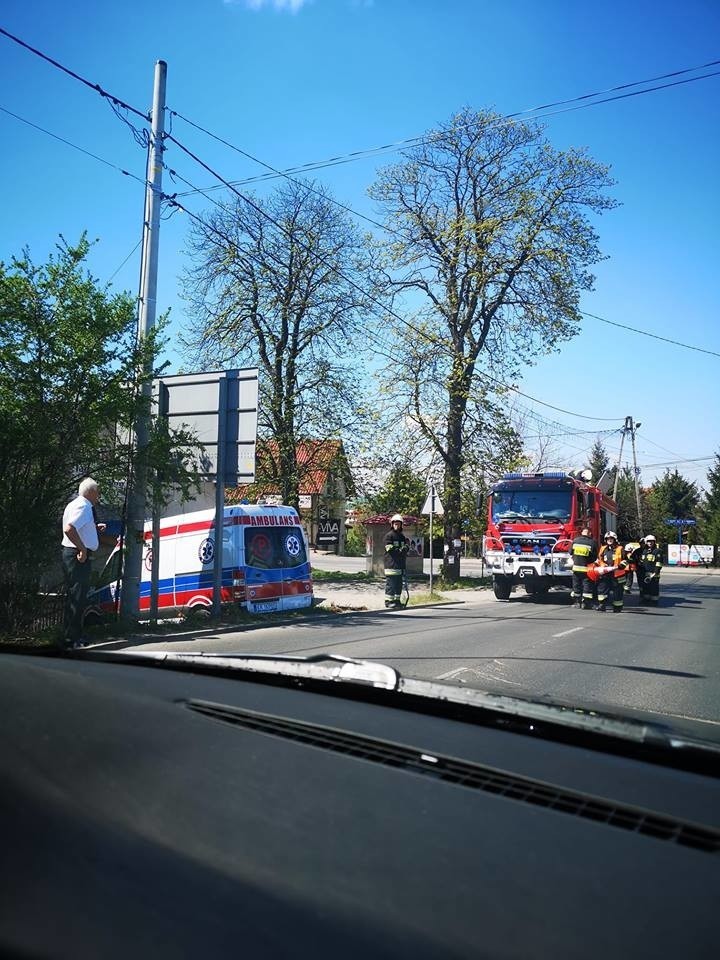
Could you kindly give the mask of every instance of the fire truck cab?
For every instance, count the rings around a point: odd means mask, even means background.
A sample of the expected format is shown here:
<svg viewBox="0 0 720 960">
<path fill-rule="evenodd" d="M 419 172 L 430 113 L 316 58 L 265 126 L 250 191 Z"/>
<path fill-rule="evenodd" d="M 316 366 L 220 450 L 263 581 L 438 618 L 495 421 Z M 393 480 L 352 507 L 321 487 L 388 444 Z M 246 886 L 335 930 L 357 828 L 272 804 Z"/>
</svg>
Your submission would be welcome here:
<svg viewBox="0 0 720 960">
<path fill-rule="evenodd" d="M 586 526 L 598 543 L 607 531 L 616 529 L 617 507 L 601 487 L 592 485 L 590 472 L 547 471 L 538 473 L 508 473 L 492 486 L 488 500 L 487 531 L 483 541 L 483 558 L 493 577 L 493 587 L 496 599 L 507 602 L 515 585 L 523 584 L 527 594 L 537 599 L 554 587 L 570 589 L 572 582 L 571 543 Z"/>
</svg>

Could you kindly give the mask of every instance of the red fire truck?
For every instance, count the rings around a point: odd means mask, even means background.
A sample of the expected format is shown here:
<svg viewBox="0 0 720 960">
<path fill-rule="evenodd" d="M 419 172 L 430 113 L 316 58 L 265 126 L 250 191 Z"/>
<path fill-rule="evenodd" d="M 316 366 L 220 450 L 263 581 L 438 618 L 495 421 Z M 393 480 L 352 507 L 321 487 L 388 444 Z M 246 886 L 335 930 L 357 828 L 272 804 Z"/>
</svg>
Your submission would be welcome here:
<svg viewBox="0 0 720 960">
<path fill-rule="evenodd" d="M 590 484 L 591 474 L 588 470 L 580 472 L 507 473 L 492 486 L 488 500 L 487 531 L 483 541 L 483 558 L 493 577 L 494 594 L 498 600 L 508 601 L 515 585 L 522 583 L 528 595 L 538 599 L 552 587 L 571 588 L 572 573 L 571 542 L 586 526 L 599 544 L 607 531 L 616 529 L 617 509 L 615 502 L 607 496 L 602 479 L 597 487 Z"/>
</svg>

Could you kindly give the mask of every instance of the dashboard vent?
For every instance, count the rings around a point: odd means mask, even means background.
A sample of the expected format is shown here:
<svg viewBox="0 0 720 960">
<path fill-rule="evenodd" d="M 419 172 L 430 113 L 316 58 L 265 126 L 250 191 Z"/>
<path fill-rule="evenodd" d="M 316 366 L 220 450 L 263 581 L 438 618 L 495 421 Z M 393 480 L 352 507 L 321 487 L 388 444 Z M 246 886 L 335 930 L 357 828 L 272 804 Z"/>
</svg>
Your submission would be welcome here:
<svg viewBox="0 0 720 960">
<path fill-rule="evenodd" d="M 720 852 L 720 831 L 647 811 L 641 808 L 610 801 L 475 763 L 416 749 L 334 728 L 199 700 L 193 699 L 184 702 L 188 708 L 205 716 L 247 729 L 439 780 L 541 807 L 708 853 Z"/>
</svg>

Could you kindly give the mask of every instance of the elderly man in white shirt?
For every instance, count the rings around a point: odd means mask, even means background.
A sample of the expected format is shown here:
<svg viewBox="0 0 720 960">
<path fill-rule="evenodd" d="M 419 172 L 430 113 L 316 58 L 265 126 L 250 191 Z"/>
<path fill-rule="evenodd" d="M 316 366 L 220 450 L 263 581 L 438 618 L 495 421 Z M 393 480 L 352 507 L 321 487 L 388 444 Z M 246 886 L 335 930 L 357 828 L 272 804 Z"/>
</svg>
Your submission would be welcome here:
<svg viewBox="0 0 720 960">
<path fill-rule="evenodd" d="M 84 613 L 90 581 L 91 566 L 90 557 L 99 545 L 98 530 L 93 509 L 99 498 L 98 482 L 91 478 L 84 478 L 78 487 L 78 496 L 67 505 L 63 513 L 62 562 L 66 582 L 67 594 L 64 616 L 64 650 L 84 646 L 82 635 Z"/>
</svg>

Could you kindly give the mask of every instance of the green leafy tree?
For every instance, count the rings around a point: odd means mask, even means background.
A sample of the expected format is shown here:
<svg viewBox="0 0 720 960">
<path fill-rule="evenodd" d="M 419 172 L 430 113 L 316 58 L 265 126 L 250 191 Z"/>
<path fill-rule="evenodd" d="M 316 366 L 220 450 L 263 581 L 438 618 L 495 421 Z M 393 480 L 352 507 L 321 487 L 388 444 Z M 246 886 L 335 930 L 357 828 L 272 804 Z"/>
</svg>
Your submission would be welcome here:
<svg viewBox="0 0 720 960">
<path fill-rule="evenodd" d="M 648 515 L 644 532 L 653 532 L 660 540 L 667 541 L 669 528 L 663 522 L 669 518 L 695 518 L 701 495 L 696 484 L 683 477 L 676 468 L 672 471 L 668 468 L 661 479 L 654 482 L 648 491 Z"/>
<path fill-rule="evenodd" d="M 627 466 L 621 469 L 618 479 L 617 491 L 618 521 L 617 531 L 621 543 L 639 540 L 643 533 L 643 526 L 638 515 L 637 500 L 633 470 Z M 642 509 L 645 517 L 649 514 L 647 504 L 643 505 L 644 496 L 642 489 L 640 493 Z"/>
<path fill-rule="evenodd" d="M 189 357 L 211 366 L 257 366 L 260 372 L 259 439 L 272 442 L 273 456 L 267 478 L 279 484 L 284 503 L 298 506 L 299 468 L 296 458 L 300 440 L 342 437 L 349 452 L 365 437 L 368 417 L 352 355 L 362 318 L 371 301 L 363 292 L 370 271 L 366 243 L 349 219 L 318 186 L 294 180 L 265 199 L 243 198 L 210 213 L 204 223 L 193 227 L 189 248 L 195 264 L 184 275 L 184 290 L 195 314 L 184 339 Z"/>
<path fill-rule="evenodd" d="M 385 289 L 410 320 L 386 324 L 393 337 L 393 360 L 384 381 L 395 405 L 397 418 L 410 420 L 431 445 L 444 474 L 446 540 L 461 534 L 463 470 L 481 462 L 482 453 L 514 438 L 504 413 L 508 405 L 501 382 L 519 376 L 523 368 L 579 332 L 579 294 L 593 286 L 589 267 L 601 259 L 596 232 L 590 219 L 615 205 L 605 194 L 611 183 L 606 169 L 579 150 L 557 151 L 544 138 L 538 125 L 505 120 L 491 111 L 474 112 L 468 108 L 405 153 L 403 162 L 382 170 L 370 193 L 385 214 L 389 237 L 380 246 L 386 274 Z M 522 448 L 515 434 L 516 456 Z"/>
<path fill-rule="evenodd" d="M 371 512 L 379 514 L 390 514 L 399 513 L 405 515 L 419 516 L 427 494 L 427 484 L 425 478 L 416 473 L 406 462 L 394 466 L 390 471 L 384 484 L 380 490 L 368 499 Z"/>
<path fill-rule="evenodd" d="M 609 457 L 602 441 L 598 438 L 592 447 L 587 465 L 592 474 L 592 482 L 596 484 L 605 473 L 611 470 Z M 614 476 L 614 469 L 611 474 Z"/>
<path fill-rule="evenodd" d="M 715 464 L 708 472 L 709 486 L 699 506 L 698 512 L 701 525 L 698 535 L 698 542 L 714 545 L 716 557 L 720 546 L 720 452 L 715 457 Z"/>
<path fill-rule="evenodd" d="M 101 485 L 104 501 L 121 498 L 128 472 L 130 427 L 139 409 L 136 372 L 151 363 L 158 349 L 157 338 L 149 337 L 141 349 L 136 346 L 134 300 L 126 294 L 114 294 L 100 285 L 84 268 L 90 244 L 84 236 L 74 247 L 63 240 L 45 264 L 35 265 L 27 252 L 0 267 L 0 549 L 3 559 L 0 569 L 0 633 L 22 628 L 33 616 L 40 577 L 58 560 L 62 511 L 83 475 L 93 475 Z M 163 470 L 163 482 L 154 495 L 162 499 L 162 491 L 189 493 L 193 476 L 184 471 L 195 448 L 186 434 L 169 433 L 160 426 L 153 430 L 148 456 L 153 477 L 157 468 Z"/>
</svg>

